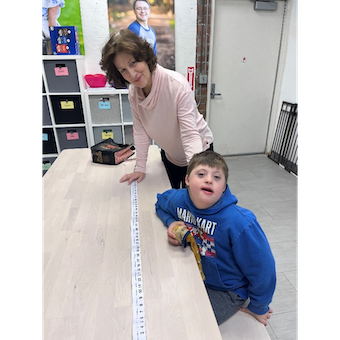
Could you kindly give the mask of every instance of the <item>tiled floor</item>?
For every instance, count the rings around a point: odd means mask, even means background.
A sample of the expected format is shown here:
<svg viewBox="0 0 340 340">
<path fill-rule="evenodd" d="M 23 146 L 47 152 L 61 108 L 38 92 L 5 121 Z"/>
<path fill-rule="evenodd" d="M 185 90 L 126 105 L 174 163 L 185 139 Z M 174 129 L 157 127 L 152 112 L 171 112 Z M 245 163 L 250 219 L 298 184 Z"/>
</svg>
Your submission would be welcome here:
<svg viewBox="0 0 340 340">
<path fill-rule="evenodd" d="M 277 279 L 277 285 L 271 306 L 274 312 L 267 327 L 268 332 L 272 340 L 297 340 L 297 334 L 297 186 L 298 179 L 264 155 L 257 155 L 225 157 L 229 170 L 229 184 L 231 192 L 239 199 L 238 204 L 254 212 L 269 242 L 276 261 Z"/>
</svg>

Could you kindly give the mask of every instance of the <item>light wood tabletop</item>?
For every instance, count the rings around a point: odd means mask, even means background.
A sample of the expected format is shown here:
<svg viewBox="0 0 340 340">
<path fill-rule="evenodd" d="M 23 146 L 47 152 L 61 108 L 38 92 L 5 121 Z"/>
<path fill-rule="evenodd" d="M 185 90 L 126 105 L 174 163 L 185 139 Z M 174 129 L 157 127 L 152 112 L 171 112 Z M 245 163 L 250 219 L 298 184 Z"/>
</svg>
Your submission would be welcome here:
<svg viewBox="0 0 340 340">
<path fill-rule="evenodd" d="M 132 172 L 135 164 L 133 159 L 116 166 L 93 163 L 90 149 L 69 149 L 63 151 L 43 178 L 43 237 L 44 267 L 43 298 L 44 308 L 44 340 L 93 340 L 132 339 L 131 248 L 131 237 L 130 232 L 131 210 L 130 186 L 126 183 L 119 183 L 119 179 L 126 173 Z M 193 254 L 188 246 L 186 249 L 170 245 L 167 240 L 166 228 L 155 213 L 156 194 L 171 188 L 157 146 L 150 146 L 146 178 L 137 185 L 140 235 L 146 319 L 147 340 L 188 339 L 222 339 Z"/>
</svg>

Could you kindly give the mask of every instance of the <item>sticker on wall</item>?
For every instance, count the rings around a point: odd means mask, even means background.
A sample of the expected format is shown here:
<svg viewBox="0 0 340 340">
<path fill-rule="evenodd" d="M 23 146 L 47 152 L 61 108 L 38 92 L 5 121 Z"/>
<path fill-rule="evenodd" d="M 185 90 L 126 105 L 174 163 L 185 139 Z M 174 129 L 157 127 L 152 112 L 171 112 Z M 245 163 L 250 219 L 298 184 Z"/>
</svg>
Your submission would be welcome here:
<svg viewBox="0 0 340 340">
<path fill-rule="evenodd" d="M 194 71 L 194 67 L 187 67 L 187 79 L 191 88 L 192 92 L 194 89 L 194 82 L 195 76 Z"/>
<path fill-rule="evenodd" d="M 243 63 L 246 63 L 247 60 L 246 57 L 243 57 L 242 60 Z"/>
</svg>

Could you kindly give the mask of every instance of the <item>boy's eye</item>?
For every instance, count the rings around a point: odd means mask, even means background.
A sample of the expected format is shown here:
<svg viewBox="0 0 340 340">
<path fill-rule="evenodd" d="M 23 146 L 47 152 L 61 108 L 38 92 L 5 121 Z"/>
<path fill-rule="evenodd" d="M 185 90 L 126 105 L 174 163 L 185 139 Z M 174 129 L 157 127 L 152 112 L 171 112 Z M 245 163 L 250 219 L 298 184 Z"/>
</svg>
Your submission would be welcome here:
<svg viewBox="0 0 340 340">
<path fill-rule="evenodd" d="M 214 176 L 215 179 L 218 180 L 220 179 L 220 176 Z"/>
</svg>

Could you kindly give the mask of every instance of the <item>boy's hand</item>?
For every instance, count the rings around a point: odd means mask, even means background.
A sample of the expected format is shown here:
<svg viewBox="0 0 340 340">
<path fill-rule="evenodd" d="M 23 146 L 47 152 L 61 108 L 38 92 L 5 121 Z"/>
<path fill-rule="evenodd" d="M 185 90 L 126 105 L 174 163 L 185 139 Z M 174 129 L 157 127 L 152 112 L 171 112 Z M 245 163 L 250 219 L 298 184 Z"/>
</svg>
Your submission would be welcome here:
<svg viewBox="0 0 340 340">
<path fill-rule="evenodd" d="M 178 225 L 186 226 L 184 225 L 186 224 L 182 221 L 174 221 L 169 227 L 167 231 L 168 239 L 169 242 L 173 244 L 178 246 L 183 244 L 176 239 L 176 235 L 173 233 L 173 229 Z"/>
<path fill-rule="evenodd" d="M 260 322 L 266 326 L 267 326 L 268 320 L 269 318 L 270 320 L 271 315 L 273 312 L 274 311 L 270 308 L 267 313 L 263 314 L 264 315 L 259 315 L 252 312 L 246 307 L 242 307 L 241 309 L 240 307 L 240 311 L 247 313 L 251 315 L 257 319 Z"/>
</svg>

